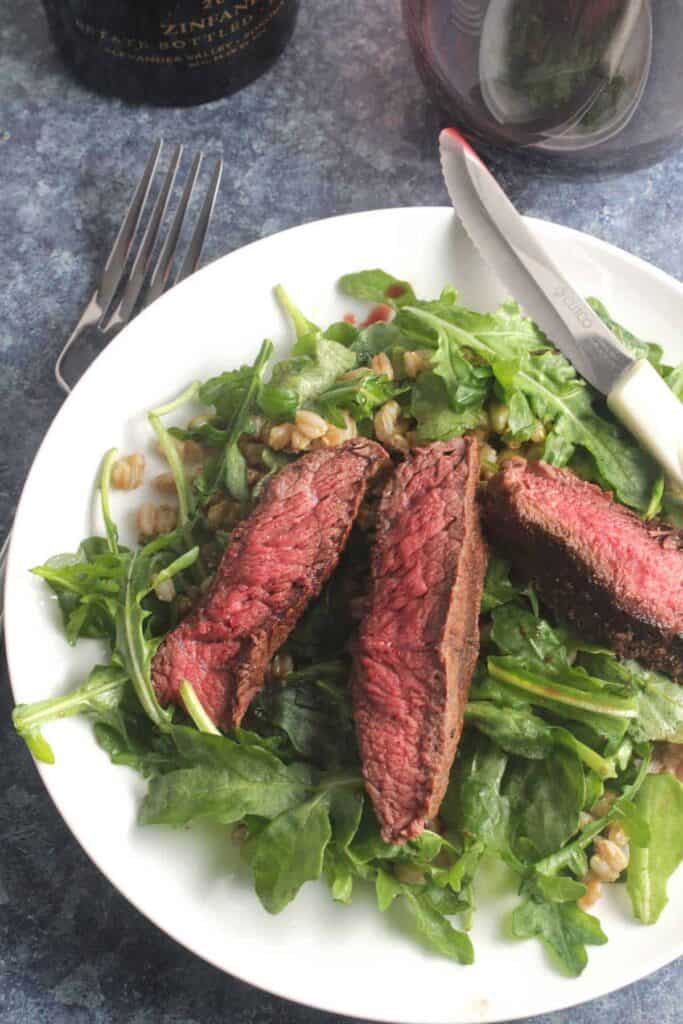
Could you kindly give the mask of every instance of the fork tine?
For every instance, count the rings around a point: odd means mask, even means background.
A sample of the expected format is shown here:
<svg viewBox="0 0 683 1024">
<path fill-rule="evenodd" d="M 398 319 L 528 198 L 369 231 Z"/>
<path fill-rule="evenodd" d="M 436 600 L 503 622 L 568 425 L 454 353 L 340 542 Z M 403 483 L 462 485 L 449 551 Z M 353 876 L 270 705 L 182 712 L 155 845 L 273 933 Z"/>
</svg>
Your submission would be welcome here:
<svg viewBox="0 0 683 1024">
<path fill-rule="evenodd" d="M 176 285 L 197 269 L 209 224 L 212 216 L 223 171 L 223 161 L 219 158 L 216 164 L 209 188 L 203 204 L 197 224 L 189 245 L 185 258 L 175 280 Z"/>
<path fill-rule="evenodd" d="M 183 150 L 182 145 L 177 145 L 174 150 L 164 182 L 155 204 L 137 253 L 122 295 L 115 309 L 103 329 L 105 332 L 126 323 L 130 318 L 143 285 L 151 260 L 152 254 L 159 232 L 160 227 L 166 212 Z"/>
<path fill-rule="evenodd" d="M 102 277 L 96 293 L 97 302 L 104 315 L 113 298 L 120 283 L 133 240 L 137 230 L 144 207 L 146 203 L 163 145 L 163 140 L 159 138 L 146 164 L 142 176 L 136 188 L 108 257 Z"/>
<path fill-rule="evenodd" d="M 141 304 L 144 308 L 161 295 L 167 283 L 185 217 L 196 183 L 203 157 L 202 153 L 198 152 L 194 159 L 187 177 L 183 192 L 170 229 L 164 242 L 147 289 L 143 297 Z"/>
</svg>

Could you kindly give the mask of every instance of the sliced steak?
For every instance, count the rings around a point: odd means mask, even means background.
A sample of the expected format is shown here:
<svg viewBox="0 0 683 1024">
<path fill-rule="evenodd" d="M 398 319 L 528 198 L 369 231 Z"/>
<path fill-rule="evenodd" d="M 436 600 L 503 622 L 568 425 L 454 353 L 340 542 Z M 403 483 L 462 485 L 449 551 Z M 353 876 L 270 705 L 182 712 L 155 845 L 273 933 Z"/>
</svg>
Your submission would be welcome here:
<svg viewBox="0 0 683 1024">
<path fill-rule="evenodd" d="M 485 522 L 490 538 L 533 583 L 540 597 L 556 612 L 573 622 L 588 639 L 609 643 L 620 656 L 635 658 L 683 682 L 683 533 L 657 523 L 644 523 L 638 516 L 614 501 L 610 494 L 566 471 L 541 463 L 512 460 L 489 485 L 485 505 Z"/>
<path fill-rule="evenodd" d="M 152 682 L 161 703 L 177 702 L 182 680 L 189 680 L 214 723 L 226 726 L 237 726 L 262 682 L 269 660 L 286 639 L 309 602 L 319 592 L 337 564 L 370 480 L 389 461 L 386 452 L 376 443 L 360 438 L 335 448 L 310 452 L 279 472 L 267 486 L 257 507 L 232 533 L 207 598 L 163 641 L 152 664 Z"/>
<path fill-rule="evenodd" d="M 376 537 L 372 555 L 370 591 L 354 652 L 353 704 L 364 778 L 386 841 L 400 843 L 420 833 L 427 819 L 436 816 L 444 795 L 461 730 L 470 681 L 478 654 L 478 621 L 486 558 L 475 500 L 479 474 L 479 451 L 475 441 L 462 438 L 417 449 L 397 470 L 385 488 L 378 508 Z"/>
</svg>

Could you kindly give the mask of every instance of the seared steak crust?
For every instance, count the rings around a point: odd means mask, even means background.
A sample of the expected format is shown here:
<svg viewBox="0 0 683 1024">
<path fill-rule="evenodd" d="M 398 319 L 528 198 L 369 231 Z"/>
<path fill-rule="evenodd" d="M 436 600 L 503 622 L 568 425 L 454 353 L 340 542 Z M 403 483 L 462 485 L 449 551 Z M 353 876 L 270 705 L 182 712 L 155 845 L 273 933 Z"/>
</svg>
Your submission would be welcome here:
<svg viewBox="0 0 683 1024">
<path fill-rule="evenodd" d="M 358 438 L 335 448 L 307 453 L 276 475 L 268 484 L 256 509 L 233 530 L 211 588 L 202 603 L 165 638 L 152 663 L 152 682 L 161 703 L 177 702 L 182 679 L 189 680 L 213 722 L 225 726 L 238 726 L 255 693 L 260 689 L 268 662 L 292 630 L 311 599 L 318 594 L 338 562 L 370 480 L 389 461 L 386 452 L 373 441 Z"/>
<path fill-rule="evenodd" d="M 427 819 L 436 815 L 444 795 L 461 730 L 470 681 L 478 655 L 478 620 L 486 557 L 475 500 L 479 473 L 479 457 L 476 442 L 462 438 L 417 449 L 397 470 L 385 488 L 378 508 L 376 537 L 372 555 L 370 591 L 354 652 L 353 695 L 354 713 L 365 782 L 387 842 L 402 842 L 420 833 Z"/>
<path fill-rule="evenodd" d="M 620 656 L 635 658 L 683 683 L 683 533 L 656 522 L 646 523 L 596 486 L 581 480 L 571 473 L 542 463 L 514 460 L 489 484 L 485 505 L 485 523 L 490 539 L 531 579 L 540 597 L 554 610 L 571 621 L 591 640 L 609 643 Z"/>
</svg>

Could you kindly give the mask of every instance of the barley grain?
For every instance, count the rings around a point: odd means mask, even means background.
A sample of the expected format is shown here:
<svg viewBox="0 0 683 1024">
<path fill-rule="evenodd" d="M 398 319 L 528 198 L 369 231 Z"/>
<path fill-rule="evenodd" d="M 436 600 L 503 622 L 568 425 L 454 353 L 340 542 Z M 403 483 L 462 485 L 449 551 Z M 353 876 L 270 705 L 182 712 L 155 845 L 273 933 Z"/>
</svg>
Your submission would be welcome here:
<svg viewBox="0 0 683 1024">
<path fill-rule="evenodd" d="M 375 355 L 371 360 L 370 365 L 373 371 L 377 374 L 386 376 L 390 380 L 394 380 L 394 373 L 393 366 L 390 359 L 383 351 Z"/>
<path fill-rule="evenodd" d="M 176 494 L 176 485 L 174 475 L 170 472 L 169 472 L 158 475 L 153 479 L 152 484 L 155 489 L 161 493 L 166 494 Z"/>
<path fill-rule="evenodd" d="M 611 868 L 619 874 L 627 867 L 630 859 L 627 844 L 621 846 L 609 839 L 600 836 L 595 838 L 595 849 L 599 856 L 608 863 Z"/>
<path fill-rule="evenodd" d="M 412 379 L 416 378 L 419 373 L 430 368 L 431 364 L 431 353 L 427 350 L 412 350 L 404 353 L 404 369 L 407 376 Z"/>
<path fill-rule="evenodd" d="M 143 483 L 145 464 L 144 455 L 138 453 L 134 453 L 117 460 L 113 465 L 110 478 L 111 486 L 117 489 L 130 490 L 138 488 Z"/>
<path fill-rule="evenodd" d="M 270 429 L 267 442 L 272 449 L 278 451 L 284 449 L 290 444 L 294 427 L 292 423 L 283 423 L 274 426 Z"/>
<path fill-rule="evenodd" d="M 295 430 L 305 438 L 309 440 L 313 440 L 322 437 L 327 431 L 329 425 L 325 419 L 319 415 L 309 410 L 300 410 L 296 412 L 295 421 Z"/>
<path fill-rule="evenodd" d="M 303 434 L 295 427 L 292 431 L 290 442 L 290 446 L 293 451 L 304 451 L 310 446 L 311 440 Z"/>
</svg>

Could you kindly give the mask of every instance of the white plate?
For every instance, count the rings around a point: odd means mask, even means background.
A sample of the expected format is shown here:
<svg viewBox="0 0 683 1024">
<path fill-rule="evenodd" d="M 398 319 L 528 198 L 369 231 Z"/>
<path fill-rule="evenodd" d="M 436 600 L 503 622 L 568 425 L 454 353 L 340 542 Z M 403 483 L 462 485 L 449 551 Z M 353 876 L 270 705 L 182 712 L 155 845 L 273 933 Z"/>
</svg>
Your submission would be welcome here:
<svg viewBox="0 0 683 1024">
<path fill-rule="evenodd" d="M 39 771 L 62 816 L 88 854 L 118 889 L 157 925 L 202 958 L 254 985 L 301 1003 L 344 1014 L 386 1021 L 428 1024 L 503 1020 L 550 1011 L 592 998 L 636 980 L 682 954 L 683 872 L 670 884 L 671 901 L 657 926 L 646 928 L 633 921 L 623 891 L 614 891 L 598 908 L 610 944 L 590 950 L 590 963 L 581 978 L 569 981 L 553 971 L 537 941 L 515 942 L 504 937 L 503 922 L 516 897 L 501 883 L 481 894 L 473 935 L 478 962 L 462 968 L 419 948 L 362 896 L 349 908 L 333 904 L 323 884 L 309 884 L 282 915 L 272 918 L 259 905 L 246 872 L 223 829 L 176 830 L 136 827 L 136 810 L 145 786 L 133 772 L 112 766 L 95 744 L 88 724 L 74 718 L 46 729 L 58 762 Z M 103 452 L 114 444 L 124 451 L 152 451 L 144 411 L 178 393 L 190 381 L 252 359 L 264 335 L 286 344 L 287 329 L 271 296 L 271 286 L 282 280 L 312 320 L 327 323 L 353 306 L 333 288 L 340 274 L 377 265 L 413 282 L 420 294 L 433 295 L 454 280 L 467 304 L 491 309 L 504 294 L 464 236 L 450 209 L 418 208 L 363 213 L 310 224 L 256 243 L 209 266 L 147 310 L 102 353 L 60 411 L 36 457 L 17 514 L 7 572 L 6 643 L 15 699 L 28 702 L 63 692 L 80 679 L 99 653 L 94 643 L 70 650 L 63 639 L 48 589 L 26 570 L 57 552 L 72 550 L 93 527 L 89 509 L 94 477 Z M 641 261 L 592 238 L 542 221 L 532 225 L 582 293 L 597 294 L 633 331 L 664 343 L 672 360 L 683 357 L 680 333 L 683 286 Z M 117 512 L 130 518 L 132 497 L 116 493 Z"/>
</svg>

